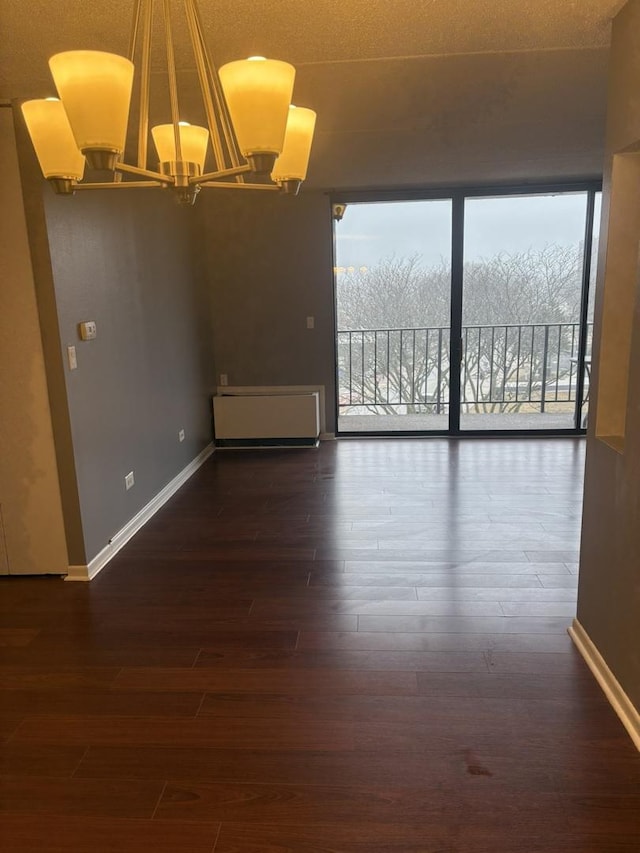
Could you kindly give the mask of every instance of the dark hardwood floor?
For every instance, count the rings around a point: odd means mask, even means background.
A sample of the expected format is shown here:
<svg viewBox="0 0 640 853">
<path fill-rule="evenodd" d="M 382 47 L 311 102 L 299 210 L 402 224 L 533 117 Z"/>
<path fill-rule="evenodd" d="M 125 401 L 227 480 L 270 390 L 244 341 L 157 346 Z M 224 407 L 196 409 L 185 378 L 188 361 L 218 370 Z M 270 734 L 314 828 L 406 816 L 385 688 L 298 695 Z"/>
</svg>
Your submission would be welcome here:
<svg viewBox="0 0 640 853">
<path fill-rule="evenodd" d="M 89 585 L 52 579 L 5 579 L 0 586 L 1 706 L 0 846 L 2 850 L 77 853 L 320 853 L 637 853 L 640 849 L 640 757 L 566 634 L 575 609 L 584 444 L 578 440 L 359 440 L 325 443 L 317 450 L 217 453 Z"/>
</svg>

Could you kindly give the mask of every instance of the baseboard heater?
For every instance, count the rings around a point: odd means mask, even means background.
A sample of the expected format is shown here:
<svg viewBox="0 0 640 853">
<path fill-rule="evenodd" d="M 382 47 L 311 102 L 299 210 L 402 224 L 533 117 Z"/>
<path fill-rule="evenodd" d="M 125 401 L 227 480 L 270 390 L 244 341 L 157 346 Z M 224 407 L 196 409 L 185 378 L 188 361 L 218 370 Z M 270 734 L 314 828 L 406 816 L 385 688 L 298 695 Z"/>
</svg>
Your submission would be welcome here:
<svg viewBox="0 0 640 853">
<path fill-rule="evenodd" d="M 217 447 L 304 447 L 317 446 L 320 430 L 319 403 L 319 392 L 284 394 L 246 394 L 234 393 L 215 395 L 213 401 L 215 443 Z"/>
</svg>

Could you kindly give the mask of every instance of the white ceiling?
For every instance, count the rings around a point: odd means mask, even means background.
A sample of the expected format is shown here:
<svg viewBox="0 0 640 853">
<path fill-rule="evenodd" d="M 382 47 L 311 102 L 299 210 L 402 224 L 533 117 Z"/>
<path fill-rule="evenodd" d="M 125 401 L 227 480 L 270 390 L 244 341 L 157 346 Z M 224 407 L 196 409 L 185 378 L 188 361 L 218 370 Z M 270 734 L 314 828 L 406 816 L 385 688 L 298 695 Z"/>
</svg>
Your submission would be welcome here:
<svg viewBox="0 0 640 853">
<path fill-rule="evenodd" d="M 495 181 L 591 175 L 600 171 L 606 96 L 606 72 L 611 20 L 625 0 L 214 0 L 199 0 L 209 42 L 216 64 L 256 53 L 288 60 L 298 67 L 295 101 L 318 110 L 318 131 L 308 183 L 324 187 L 359 187 Z M 46 59 L 59 50 L 82 47 L 126 53 L 132 0 L 106 0 L 92 5 L 83 0 L 0 0 L 0 97 L 14 99 L 53 94 Z M 178 65 L 186 69 L 188 61 L 179 11 L 176 24 Z M 192 87 L 194 77 L 186 72 L 180 78 Z"/>
</svg>

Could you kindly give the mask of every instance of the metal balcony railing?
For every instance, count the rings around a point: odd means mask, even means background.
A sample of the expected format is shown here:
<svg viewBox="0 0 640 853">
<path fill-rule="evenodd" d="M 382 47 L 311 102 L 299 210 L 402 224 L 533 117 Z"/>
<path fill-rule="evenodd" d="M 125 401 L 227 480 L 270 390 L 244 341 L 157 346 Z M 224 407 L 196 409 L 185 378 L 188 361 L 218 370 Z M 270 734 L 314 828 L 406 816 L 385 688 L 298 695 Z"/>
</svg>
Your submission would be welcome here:
<svg viewBox="0 0 640 853">
<path fill-rule="evenodd" d="M 465 411 L 490 412 L 544 411 L 547 404 L 575 402 L 578 369 L 579 323 L 553 323 L 549 324 L 509 324 L 464 326 L 462 330 L 461 401 Z M 450 352 L 450 332 L 448 327 L 415 328 L 374 330 L 343 330 L 337 332 L 339 407 L 344 414 L 350 407 L 364 407 L 371 412 L 416 413 L 440 414 L 447 411 L 449 400 Z M 586 353 L 591 351 L 592 324 L 587 325 Z M 588 371 L 585 376 L 585 396 L 588 388 L 589 378 Z"/>
</svg>

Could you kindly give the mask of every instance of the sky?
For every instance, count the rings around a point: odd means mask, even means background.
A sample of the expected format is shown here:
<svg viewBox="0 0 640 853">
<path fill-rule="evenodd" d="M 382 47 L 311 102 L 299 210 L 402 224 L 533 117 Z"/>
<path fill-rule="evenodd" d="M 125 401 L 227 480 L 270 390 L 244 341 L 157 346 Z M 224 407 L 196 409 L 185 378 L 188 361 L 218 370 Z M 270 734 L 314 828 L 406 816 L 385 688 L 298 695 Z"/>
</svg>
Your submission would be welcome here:
<svg viewBox="0 0 640 853">
<path fill-rule="evenodd" d="M 405 257 L 420 253 L 424 266 L 437 265 L 443 257 L 449 261 L 451 240 L 451 202 L 447 200 L 365 203 L 348 205 L 343 219 L 336 224 L 336 266 L 341 267 L 369 267 L 390 256 Z M 465 261 L 494 256 L 501 252 L 521 252 L 531 248 L 542 248 L 547 244 L 574 245 L 584 239 L 587 193 L 467 199 L 465 205 Z M 596 223 L 600 219 L 597 208 Z"/>
</svg>

